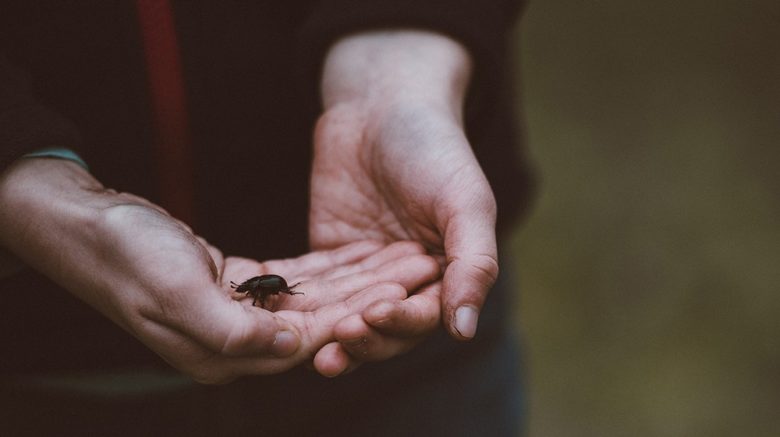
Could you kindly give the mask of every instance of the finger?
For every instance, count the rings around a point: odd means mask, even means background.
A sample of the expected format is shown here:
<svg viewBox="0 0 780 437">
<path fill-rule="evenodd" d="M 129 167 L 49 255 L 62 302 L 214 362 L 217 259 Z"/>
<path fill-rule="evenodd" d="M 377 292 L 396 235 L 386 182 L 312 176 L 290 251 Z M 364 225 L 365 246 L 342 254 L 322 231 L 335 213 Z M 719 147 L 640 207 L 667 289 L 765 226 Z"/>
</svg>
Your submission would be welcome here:
<svg viewBox="0 0 780 437">
<path fill-rule="evenodd" d="M 341 320 L 353 314 L 359 314 L 370 305 L 379 300 L 400 300 L 406 296 L 406 289 L 397 283 L 388 283 L 375 284 L 345 300 L 324 306 L 312 312 L 305 313 L 285 310 L 274 313 L 280 317 L 288 320 L 297 327 L 298 331 L 301 332 L 303 342 L 302 349 L 313 354 L 325 344 L 332 341 L 333 327 Z"/>
<path fill-rule="evenodd" d="M 455 215 L 448 221 L 445 233 L 445 250 L 447 258 L 447 265 L 443 279 L 442 302 L 444 310 L 445 324 L 452 336 L 457 339 L 466 340 L 473 338 L 476 332 L 479 313 L 489 290 L 496 280 L 498 273 L 498 267 L 495 228 L 495 205 L 494 201 L 486 207 L 471 205 L 472 209 Z"/>
<path fill-rule="evenodd" d="M 415 290 L 423 285 L 439 278 L 440 274 L 440 266 L 433 258 L 426 255 L 418 254 L 393 260 L 373 270 L 364 271 L 330 280 L 321 280 L 317 279 L 303 282 L 295 287 L 295 291 L 304 296 L 293 296 L 286 294 L 281 294 L 269 297 L 265 307 L 273 311 L 280 309 L 304 311 L 310 311 L 325 305 L 346 300 L 355 293 L 381 282 L 397 282 L 408 290 Z M 247 277 L 246 268 L 238 266 L 246 263 L 237 261 L 235 257 L 230 259 L 234 261 L 227 269 L 223 279 L 223 286 L 228 287 L 227 283 L 233 276 Z M 287 278 L 290 285 L 298 282 L 300 278 L 293 276 Z M 240 301 L 251 302 L 253 298 L 244 296 Z M 250 264 L 252 260 L 239 260 Z M 242 275 L 236 275 L 238 270 L 243 271 Z"/>
<path fill-rule="evenodd" d="M 302 354 L 295 354 L 288 357 L 261 356 L 251 357 L 232 357 L 210 354 L 206 359 L 183 371 L 199 382 L 209 384 L 222 384 L 230 382 L 241 376 L 277 374 L 291 369 L 305 362 L 307 358 Z"/>
<path fill-rule="evenodd" d="M 314 312 L 282 311 L 274 314 L 254 307 L 245 307 L 237 303 L 233 306 L 241 308 L 240 312 L 217 312 L 215 317 L 234 317 L 236 327 L 226 340 L 224 334 L 211 333 L 212 338 L 205 336 L 204 332 L 182 334 L 168 329 L 169 335 L 189 340 L 174 343 L 176 347 L 162 355 L 174 363 L 183 351 L 182 344 L 188 345 L 188 354 L 204 354 L 203 350 L 208 351 L 207 358 L 197 362 L 175 363 L 176 367 L 184 371 L 200 382 L 209 383 L 224 383 L 242 375 L 279 373 L 302 363 L 314 356 L 326 344 L 333 341 L 333 327 L 338 321 L 349 315 L 363 310 L 378 299 L 399 299 L 407 293 L 400 285 L 391 283 L 378 284 L 355 295 L 346 301 L 326 306 Z M 357 364 L 353 359 L 345 358 L 346 352 L 330 351 L 340 354 L 342 360 L 348 360 L 347 370 Z M 336 363 L 330 371 L 334 372 L 344 365 Z M 224 345 L 219 352 L 215 351 L 217 343 Z M 202 326 L 215 326 L 212 322 L 206 321 Z M 283 335 L 272 337 L 274 329 Z M 199 343 L 194 343 L 190 339 L 197 336 Z M 295 336 L 291 338 L 284 333 L 291 333 Z"/>
<path fill-rule="evenodd" d="M 439 326 L 441 317 L 440 298 L 441 282 L 436 282 L 419 293 L 400 301 L 381 301 L 371 305 L 361 314 L 366 323 L 383 334 L 403 338 L 417 337 L 429 334 Z"/>
<path fill-rule="evenodd" d="M 300 337 L 295 326 L 269 312 L 259 308 L 242 305 L 226 296 L 220 290 L 215 290 L 206 296 L 181 303 L 181 307 L 177 309 L 177 314 L 186 314 L 186 318 L 177 320 L 168 325 L 184 334 L 215 354 L 226 356 L 270 356 L 285 357 L 294 354 L 300 346 Z"/>
<path fill-rule="evenodd" d="M 204 384 L 226 384 L 241 375 L 234 372 L 222 357 L 193 340 L 187 335 L 163 325 L 157 324 L 149 329 L 145 332 L 154 337 L 154 342 L 147 342 L 144 335 L 137 335 L 137 337 L 158 354 L 174 368 L 198 382 Z"/>
<path fill-rule="evenodd" d="M 301 361 L 301 357 L 290 353 L 297 348 L 298 340 L 283 346 L 282 353 L 272 344 L 268 346 L 261 344 L 259 354 L 250 354 L 250 358 L 231 356 L 231 351 L 217 352 L 215 345 L 208 345 L 209 340 L 204 338 L 196 338 L 186 330 L 147 320 L 143 325 L 143 329 L 134 331 L 135 335 L 167 361 L 171 365 L 200 383 L 209 384 L 220 384 L 229 382 L 239 376 L 248 374 L 248 368 L 254 373 L 277 373 L 295 366 Z M 246 337 L 248 344 L 241 350 L 248 353 L 255 345 L 253 339 Z M 274 351 L 279 356 L 288 356 L 285 358 L 279 358 L 273 355 Z"/>
<path fill-rule="evenodd" d="M 228 382 L 236 376 L 255 374 L 276 374 L 290 369 L 298 365 L 302 364 L 326 377 L 334 377 L 349 373 L 360 366 L 361 362 L 353 357 L 337 342 L 330 342 L 315 351 L 313 359 L 309 360 L 308 356 L 304 354 L 296 354 L 292 357 L 282 358 L 265 358 L 261 359 L 233 358 L 220 362 L 220 367 L 227 377 Z"/>
<path fill-rule="evenodd" d="M 328 272 L 324 276 L 325 279 L 333 279 L 364 271 L 378 268 L 387 263 L 403 257 L 420 254 L 425 254 L 425 249 L 421 244 L 413 241 L 399 241 L 389 245 L 377 252 L 368 256 L 359 262 L 345 264 Z"/>
<path fill-rule="evenodd" d="M 366 362 L 385 360 L 400 355 L 409 351 L 420 341 L 422 337 L 408 338 L 401 338 L 384 335 L 367 324 L 359 314 L 342 319 L 334 328 L 334 335 L 344 349 L 356 360 Z"/>
<path fill-rule="evenodd" d="M 313 358 L 327 344 L 333 341 L 333 328 L 339 320 L 363 310 L 369 305 L 379 299 L 400 299 L 407 293 L 399 284 L 383 283 L 374 286 L 360 292 L 345 301 L 325 306 L 313 312 L 305 312 L 285 310 L 274 313 L 280 319 L 288 321 L 300 334 L 301 341 L 300 346 L 293 355 L 282 358 L 265 357 L 251 358 L 235 358 L 228 361 L 224 365 L 230 368 L 230 374 L 236 374 L 240 375 L 278 373 Z M 326 354 L 337 352 L 330 347 L 325 349 L 324 359 L 329 360 L 335 358 Z M 331 367 L 331 372 L 335 372 L 342 364 L 337 363 Z"/>
<path fill-rule="evenodd" d="M 342 246 L 336 249 L 312 252 L 296 258 L 268 261 L 261 264 L 265 273 L 271 273 L 303 279 L 317 276 L 329 270 L 343 265 L 356 263 L 384 248 L 384 243 L 372 240 L 365 240 Z"/>
<path fill-rule="evenodd" d="M 439 266 L 433 258 L 425 255 L 413 255 L 393 260 L 379 267 L 375 270 L 365 271 L 328 281 L 315 281 L 305 282 L 295 289 L 304 292 L 310 288 L 314 290 L 330 290 L 326 293 L 321 295 L 321 304 L 333 303 L 347 299 L 356 292 L 381 282 L 396 282 L 408 290 L 414 290 L 425 284 L 438 278 L 440 273 Z M 289 302 L 288 296 L 284 296 L 285 302 Z"/>
<path fill-rule="evenodd" d="M 370 281 L 375 282 L 392 281 L 398 283 L 408 290 L 415 290 L 419 288 L 423 285 L 439 278 L 440 270 L 438 263 L 431 257 L 419 254 L 404 257 L 399 259 L 393 260 L 377 268 L 375 272 L 371 272 L 355 275 L 362 281 Z M 370 282 L 360 284 L 366 287 Z"/>
<path fill-rule="evenodd" d="M 325 345 L 317 352 L 313 360 L 313 366 L 316 371 L 322 375 L 328 377 L 335 377 L 347 373 L 360 365 L 360 362 L 351 357 L 347 351 L 337 342 L 333 342 Z"/>
<path fill-rule="evenodd" d="M 358 262 L 381 249 L 385 245 L 376 241 L 368 240 L 346 245 L 334 250 L 314 252 L 295 258 L 268 261 L 261 263 L 252 259 L 240 257 L 229 257 L 224 273 L 221 277 L 223 288 L 228 289 L 231 281 L 240 283 L 251 277 L 267 274 L 275 274 L 285 277 L 289 284 L 308 280 L 313 277 L 317 277 L 333 268 Z"/>
<path fill-rule="evenodd" d="M 371 305 L 359 316 L 350 316 L 339 322 L 334 329 L 334 334 L 346 351 L 352 356 L 361 361 L 373 361 L 384 360 L 407 352 L 438 327 L 440 322 L 440 296 L 441 284 L 438 282 L 427 287 L 419 293 L 401 301 L 382 300 Z"/>
</svg>

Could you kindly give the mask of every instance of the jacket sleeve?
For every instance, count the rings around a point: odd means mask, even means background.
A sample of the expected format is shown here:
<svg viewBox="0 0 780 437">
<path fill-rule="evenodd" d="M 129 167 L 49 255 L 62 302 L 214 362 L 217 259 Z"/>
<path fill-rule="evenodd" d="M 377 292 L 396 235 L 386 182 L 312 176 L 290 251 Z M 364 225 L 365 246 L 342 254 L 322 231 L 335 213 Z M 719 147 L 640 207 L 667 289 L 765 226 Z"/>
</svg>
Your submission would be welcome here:
<svg viewBox="0 0 780 437">
<path fill-rule="evenodd" d="M 409 28 L 428 29 L 448 35 L 463 44 L 470 52 L 474 61 L 474 70 L 466 103 L 466 125 L 478 123 L 489 111 L 490 103 L 505 85 L 506 52 L 509 32 L 517 20 L 523 5 L 522 0 L 332 0 L 321 0 L 314 3 L 300 29 L 298 53 L 304 85 L 310 92 L 315 85 L 319 96 L 319 80 L 325 54 L 332 43 L 340 37 L 350 33 L 377 28 Z"/>
<path fill-rule="evenodd" d="M 5 57 L 0 56 L 0 173 L 4 170 L 16 159 L 27 153 L 48 147 L 63 147 L 76 150 L 80 148 L 81 140 L 78 132 L 71 122 L 35 99 L 33 93 L 29 78 L 24 72 L 7 61 Z"/>
</svg>

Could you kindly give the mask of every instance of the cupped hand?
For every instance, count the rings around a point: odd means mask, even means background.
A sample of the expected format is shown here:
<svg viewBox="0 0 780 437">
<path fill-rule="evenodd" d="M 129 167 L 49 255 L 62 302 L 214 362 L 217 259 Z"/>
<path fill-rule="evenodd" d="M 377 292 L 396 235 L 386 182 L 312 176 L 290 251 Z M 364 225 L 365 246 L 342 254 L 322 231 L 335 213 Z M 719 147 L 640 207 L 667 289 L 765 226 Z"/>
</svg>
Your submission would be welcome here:
<svg viewBox="0 0 780 437">
<path fill-rule="evenodd" d="M 352 316 L 335 327 L 340 345 L 329 345 L 319 357 L 334 374 L 355 365 L 355 361 L 383 359 L 405 351 L 436 327 L 441 316 L 451 336 L 464 341 L 475 336 L 479 311 L 498 273 L 495 227 L 496 205 L 490 186 L 475 157 L 462 127 L 461 110 L 470 68 L 468 56 L 460 45 L 440 35 L 414 31 L 363 33 L 343 39 L 331 49 L 326 60 L 323 79 L 324 112 L 315 131 L 315 153 L 311 189 L 310 233 L 313 249 L 329 248 L 364 239 L 384 241 L 415 240 L 440 259 L 444 268 L 443 280 L 406 300 L 380 302 L 368 307 L 361 318 Z"/>
<path fill-rule="evenodd" d="M 407 288 L 414 289 L 438 276 L 438 267 L 434 260 L 418 253 L 411 254 L 370 241 L 287 260 L 260 263 L 242 258 L 227 258 L 183 224 L 149 202 L 132 195 L 106 190 L 78 166 L 59 160 L 37 159 L 20 162 L 0 178 L 0 244 L 45 274 L 127 330 L 173 366 L 203 383 L 222 383 L 243 375 L 281 372 L 312 358 L 321 347 L 334 339 L 333 327 L 341 320 L 362 311 L 375 301 L 404 299 Z M 273 302 L 275 313 L 255 306 L 231 289 L 228 283 L 265 273 L 281 274 L 292 281 L 303 281 L 296 289 L 305 295 L 283 296 Z M 386 282 L 398 277 L 400 282 Z"/>
</svg>

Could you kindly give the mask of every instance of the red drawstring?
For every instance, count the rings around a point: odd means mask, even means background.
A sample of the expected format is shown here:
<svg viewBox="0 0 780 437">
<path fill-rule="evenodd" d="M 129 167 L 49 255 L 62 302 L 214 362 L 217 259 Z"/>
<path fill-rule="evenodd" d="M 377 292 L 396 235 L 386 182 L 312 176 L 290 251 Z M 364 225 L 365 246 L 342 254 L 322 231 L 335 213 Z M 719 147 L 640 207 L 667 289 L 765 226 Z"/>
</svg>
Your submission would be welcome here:
<svg viewBox="0 0 780 437">
<path fill-rule="evenodd" d="M 172 8 L 169 0 L 136 0 L 137 9 L 143 43 L 152 110 L 156 131 L 157 171 L 160 190 L 160 204 L 175 217 L 194 226 L 194 174 L 186 97 L 181 60 L 175 28 Z"/>
</svg>

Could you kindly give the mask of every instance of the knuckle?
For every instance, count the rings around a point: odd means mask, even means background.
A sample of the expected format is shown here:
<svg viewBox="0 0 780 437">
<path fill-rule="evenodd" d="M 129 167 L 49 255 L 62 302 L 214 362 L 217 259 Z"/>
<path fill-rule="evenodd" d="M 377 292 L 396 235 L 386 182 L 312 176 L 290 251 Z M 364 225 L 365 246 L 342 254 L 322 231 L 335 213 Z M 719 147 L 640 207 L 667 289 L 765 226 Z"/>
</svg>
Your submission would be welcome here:
<svg viewBox="0 0 780 437">
<path fill-rule="evenodd" d="M 407 297 L 408 293 L 405 287 L 399 283 L 393 282 L 384 282 L 376 285 L 376 291 L 381 293 L 383 299 L 399 300 L 403 299 Z"/>
<path fill-rule="evenodd" d="M 496 258 L 488 255 L 478 255 L 478 257 L 473 261 L 472 266 L 486 282 L 492 285 L 498 279 L 499 269 L 499 265 Z"/>
<path fill-rule="evenodd" d="M 456 258 L 448 265 L 447 269 L 458 269 L 464 277 L 460 278 L 474 282 L 481 285 L 490 286 L 497 280 L 499 272 L 499 267 L 497 259 L 493 256 L 486 254 L 477 254 L 464 258 Z"/>
</svg>

